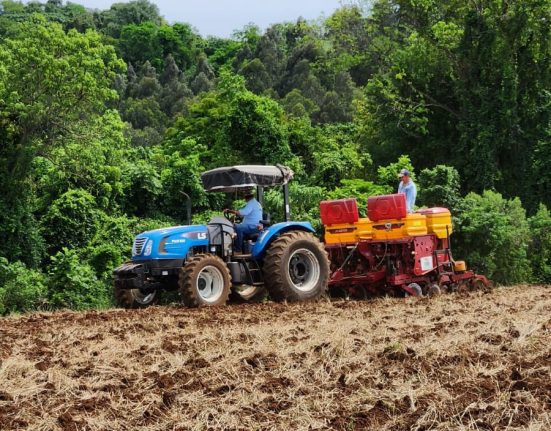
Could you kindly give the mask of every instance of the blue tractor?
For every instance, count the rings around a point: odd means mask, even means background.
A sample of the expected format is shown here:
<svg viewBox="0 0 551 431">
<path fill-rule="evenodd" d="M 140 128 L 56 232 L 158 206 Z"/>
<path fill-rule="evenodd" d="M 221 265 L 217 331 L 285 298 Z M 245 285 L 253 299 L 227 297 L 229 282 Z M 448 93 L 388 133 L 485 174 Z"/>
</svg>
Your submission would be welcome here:
<svg viewBox="0 0 551 431">
<path fill-rule="evenodd" d="M 230 214 L 212 218 L 207 225 L 187 225 L 159 229 L 142 233 L 135 238 L 132 250 L 132 259 L 114 270 L 114 294 L 118 305 L 125 308 L 142 308 L 156 303 L 163 290 L 178 290 L 185 305 L 189 307 L 216 306 L 225 304 L 231 295 L 243 300 L 252 301 L 264 297 L 267 291 L 272 299 L 279 301 L 298 301 L 318 299 L 327 289 L 330 265 L 327 254 L 310 223 L 290 221 L 288 182 L 292 179 L 293 173 L 289 168 L 280 165 L 270 166 L 245 165 L 219 168 L 204 173 L 200 176 L 206 192 L 236 192 L 256 186 L 258 199 L 262 204 L 264 187 L 282 186 L 284 222 L 272 224 L 267 220 L 259 221 L 259 232 L 246 238 L 249 254 L 234 254 L 235 225 Z"/>
</svg>

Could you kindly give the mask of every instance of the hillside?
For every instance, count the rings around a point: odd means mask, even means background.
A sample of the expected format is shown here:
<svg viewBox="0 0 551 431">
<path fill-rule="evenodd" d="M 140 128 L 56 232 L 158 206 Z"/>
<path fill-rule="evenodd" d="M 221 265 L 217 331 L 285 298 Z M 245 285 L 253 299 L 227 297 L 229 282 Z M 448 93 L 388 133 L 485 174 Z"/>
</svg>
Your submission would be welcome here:
<svg viewBox="0 0 551 431">
<path fill-rule="evenodd" d="M 37 313 L 0 320 L 0 429 L 98 430 L 277 429 L 485 430 L 551 429 L 551 287 L 521 285 L 468 296 L 448 295 L 430 299 L 386 299 L 364 302 L 326 302 L 290 305 L 279 304 L 239 305 L 216 309 L 189 310 L 177 306 L 127 311 Z"/>
</svg>

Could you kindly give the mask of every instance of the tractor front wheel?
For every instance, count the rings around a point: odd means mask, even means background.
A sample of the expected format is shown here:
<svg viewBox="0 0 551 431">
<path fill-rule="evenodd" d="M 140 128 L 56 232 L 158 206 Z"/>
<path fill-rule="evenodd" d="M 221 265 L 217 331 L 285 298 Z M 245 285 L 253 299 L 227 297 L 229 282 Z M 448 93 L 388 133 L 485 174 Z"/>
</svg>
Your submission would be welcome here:
<svg viewBox="0 0 551 431">
<path fill-rule="evenodd" d="M 268 293 L 265 286 L 253 285 L 244 285 L 242 286 L 234 287 L 230 295 L 230 301 L 234 301 L 237 303 L 260 303 L 267 299 Z"/>
<path fill-rule="evenodd" d="M 231 280 L 229 271 L 223 260 L 217 256 L 209 254 L 200 254 L 189 259 L 180 271 L 179 282 L 179 290 L 185 305 L 193 308 L 205 306 L 218 306 L 223 305 L 227 302 L 230 291 Z"/>
<path fill-rule="evenodd" d="M 327 288 L 329 273 L 329 262 L 327 254 L 319 240 L 310 233 L 301 231 L 294 231 L 283 234 L 272 243 L 266 254 L 263 267 L 266 286 L 272 298 L 277 301 L 297 301 L 312 300 L 320 298 Z"/>
<path fill-rule="evenodd" d="M 157 303 L 160 295 L 158 290 L 153 290 L 144 292 L 139 289 L 127 289 L 121 288 L 118 284 L 116 279 L 114 285 L 114 296 L 116 304 L 120 307 L 128 309 L 135 309 L 148 307 Z"/>
</svg>

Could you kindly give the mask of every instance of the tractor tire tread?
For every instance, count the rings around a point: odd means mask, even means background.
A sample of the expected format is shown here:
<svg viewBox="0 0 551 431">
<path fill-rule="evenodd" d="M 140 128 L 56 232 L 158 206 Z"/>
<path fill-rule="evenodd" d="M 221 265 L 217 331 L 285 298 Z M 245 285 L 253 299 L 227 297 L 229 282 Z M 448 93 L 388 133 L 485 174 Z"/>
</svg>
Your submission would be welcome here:
<svg viewBox="0 0 551 431">
<path fill-rule="evenodd" d="M 272 244 L 266 253 L 264 261 L 264 275 L 270 296 L 273 300 L 281 302 L 286 301 L 293 302 L 307 300 L 317 300 L 326 292 L 329 275 L 329 260 L 327 252 L 319 240 L 309 232 L 299 231 L 292 231 L 280 235 Z M 313 294 L 309 292 L 305 297 L 300 293 L 288 288 L 284 275 L 281 269 L 283 265 L 283 261 L 286 250 L 297 241 L 306 241 L 315 247 L 319 256 L 323 256 L 324 262 L 320 262 L 320 278 L 319 282 L 323 287 Z"/>
<path fill-rule="evenodd" d="M 124 289 L 119 287 L 115 278 L 114 285 L 114 289 L 113 294 L 115 302 L 119 307 L 127 309 L 136 309 L 145 308 L 157 304 L 159 300 L 159 292 L 157 292 L 152 301 L 147 304 L 143 304 L 136 301 L 133 294 L 131 289 Z"/>
<path fill-rule="evenodd" d="M 231 277 L 228 267 L 220 257 L 212 254 L 198 254 L 186 261 L 180 271 L 179 280 L 179 291 L 185 306 L 192 308 L 196 308 L 208 305 L 214 306 L 223 305 L 227 302 L 230 292 Z M 205 304 L 201 299 L 194 285 L 195 285 L 198 270 L 205 264 L 204 262 L 210 263 L 221 271 L 225 280 L 225 284 L 224 291 L 220 299 L 214 304 Z"/>
</svg>

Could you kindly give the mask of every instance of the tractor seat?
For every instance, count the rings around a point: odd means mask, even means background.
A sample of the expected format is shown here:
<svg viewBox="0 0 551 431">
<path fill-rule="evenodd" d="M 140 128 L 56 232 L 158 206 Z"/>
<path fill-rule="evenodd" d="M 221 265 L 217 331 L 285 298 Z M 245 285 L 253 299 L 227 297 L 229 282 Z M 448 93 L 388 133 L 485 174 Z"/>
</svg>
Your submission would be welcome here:
<svg viewBox="0 0 551 431">
<path fill-rule="evenodd" d="M 245 234 L 244 237 L 244 241 L 249 241 L 256 242 L 261 232 L 261 231 L 256 232 L 258 233 L 249 234 Z"/>
<path fill-rule="evenodd" d="M 263 212 L 263 219 L 259 221 L 259 225 L 263 226 L 262 227 L 259 231 L 252 234 L 248 234 L 244 235 L 244 241 L 249 241 L 255 242 L 257 241 L 259 236 L 265 228 L 271 225 L 271 218 L 269 214 L 265 212 Z"/>
<path fill-rule="evenodd" d="M 264 218 L 258 222 L 262 227 L 261 231 L 262 230 L 271 225 L 271 219 L 270 215 L 266 212 L 263 212 L 262 217 Z M 254 234 L 252 235 L 257 235 L 258 237 L 258 234 Z"/>
</svg>

